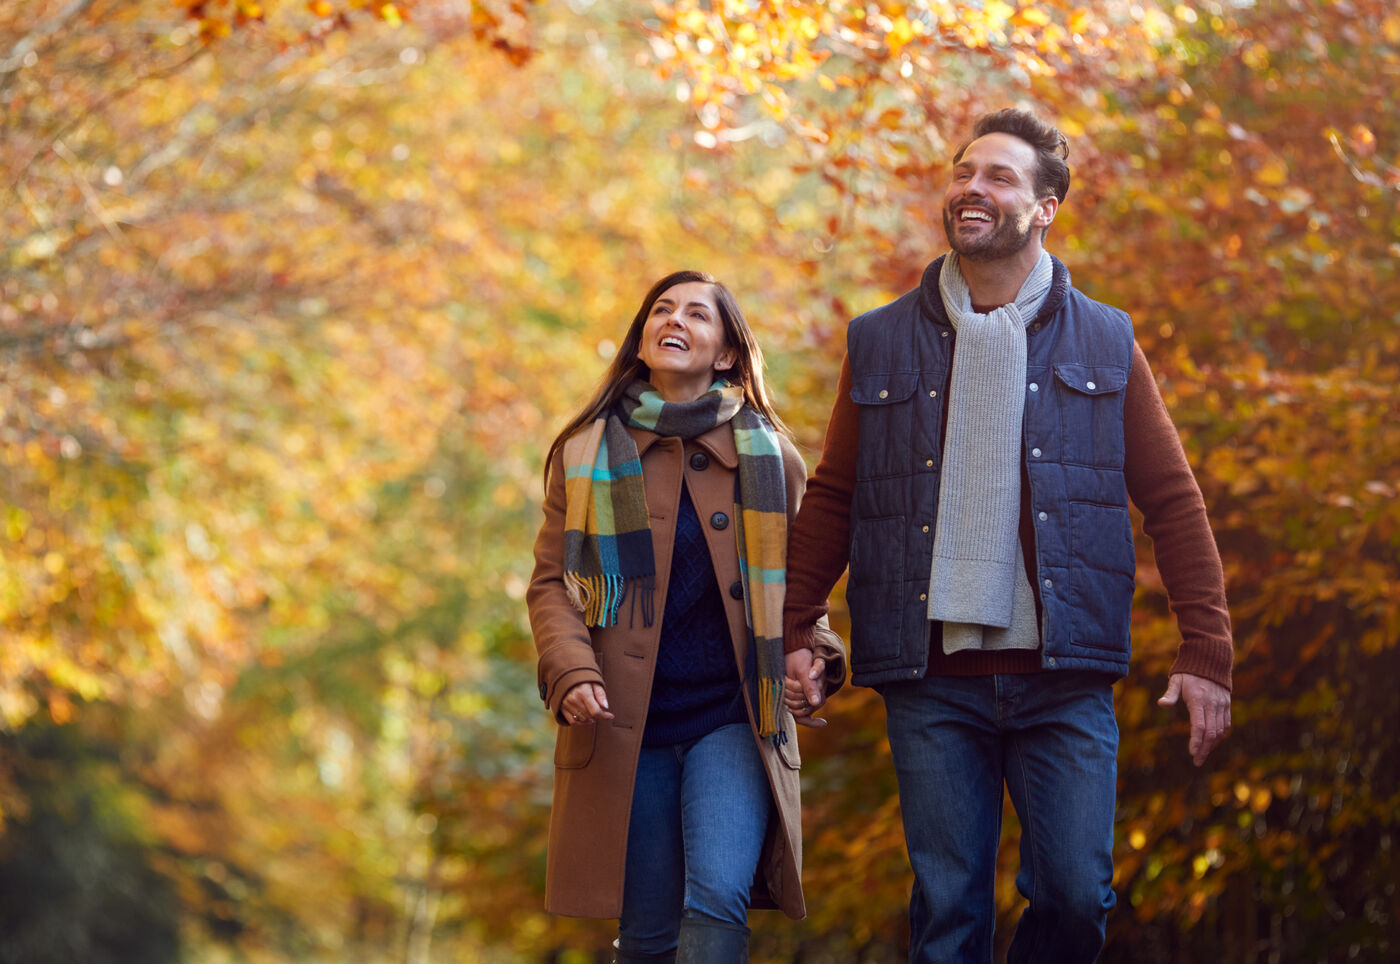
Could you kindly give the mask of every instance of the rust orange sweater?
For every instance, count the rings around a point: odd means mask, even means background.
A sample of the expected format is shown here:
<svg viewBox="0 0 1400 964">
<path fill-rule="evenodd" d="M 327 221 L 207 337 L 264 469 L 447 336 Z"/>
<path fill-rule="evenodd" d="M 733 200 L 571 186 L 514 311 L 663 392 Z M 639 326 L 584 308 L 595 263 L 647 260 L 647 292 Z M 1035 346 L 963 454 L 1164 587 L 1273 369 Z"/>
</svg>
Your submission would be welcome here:
<svg viewBox="0 0 1400 964">
<path fill-rule="evenodd" d="M 1204 677 L 1230 688 L 1233 647 L 1220 557 L 1207 518 L 1203 499 L 1142 350 L 1135 343 L 1133 364 L 1124 399 L 1125 482 L 1131 502 L 1143 513 L 1145 531 L 1152 540 L 1156 562 L 1183 640 L 1171 671 Z M 850 398 L 852 381 L 848 358 L 844 360 L 821 457 L 790 532 L 785 613 L 785 640 L 788 651 L 811 646 L 813 624 L 828 608 L 827 598 L 848 563 L 850 508 L 859 438 L 858 409 Z M 931 622 L 929 676 L 1042 672 L 1040 650 L 943 653 L 940 624 Z M 1029 492 L 1023 475 L 1021 525 L 1029 581 L 1037 586 L 1029 510 Z"/>
</svg>

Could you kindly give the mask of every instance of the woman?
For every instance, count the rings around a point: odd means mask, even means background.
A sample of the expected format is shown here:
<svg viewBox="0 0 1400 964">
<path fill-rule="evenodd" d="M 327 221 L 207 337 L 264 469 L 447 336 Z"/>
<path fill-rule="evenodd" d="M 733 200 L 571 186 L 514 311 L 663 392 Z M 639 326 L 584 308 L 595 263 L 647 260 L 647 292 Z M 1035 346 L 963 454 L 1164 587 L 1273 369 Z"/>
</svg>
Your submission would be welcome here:
<svg viewBox="0 0 1400 964">
<path fill-rule="evenodd" d="M 539 692 L 559 723 L 545 908 L 569 916 L 619 918 L 618 962 L 697 961 L 713 964 L 747 960 L 747 907 L 776 906 L 795 919 L 806 915 L 800 882 L 799 758 L 791 707 L 809 724 L 811 710 L 785 694 L 781 631 L 786 533 L 805 483 L 805 467 L 765 395 L 760 348 L 730 292 L 707 274 L 685 271 L 664 277 L 648 292 L 597 394 L 555 439 L 547 455 L 545 516 L 527 601 L 539 657 Z M 823 627 L 811 677 L 834 691 L 845 678 L 840 640 Z"/>
</svg>

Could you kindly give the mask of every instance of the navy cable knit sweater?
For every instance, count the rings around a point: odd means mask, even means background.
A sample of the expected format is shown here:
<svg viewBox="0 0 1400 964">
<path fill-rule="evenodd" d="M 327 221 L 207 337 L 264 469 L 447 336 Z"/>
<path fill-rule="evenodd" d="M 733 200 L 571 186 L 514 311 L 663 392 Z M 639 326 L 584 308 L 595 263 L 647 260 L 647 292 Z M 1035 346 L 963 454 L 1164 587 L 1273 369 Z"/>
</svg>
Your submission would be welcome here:
<svg viewBox="0 0 1400 964">
<path fill-rule="evenodd" d="M 675 541 L 654 678 L 643 742 L 643 746 L 664 746 L 698 738 L 727 723 L 748 723 L 726 615 L 702 526 L 687 489 L 683 484 L 677 515 Z"/>
</svg>

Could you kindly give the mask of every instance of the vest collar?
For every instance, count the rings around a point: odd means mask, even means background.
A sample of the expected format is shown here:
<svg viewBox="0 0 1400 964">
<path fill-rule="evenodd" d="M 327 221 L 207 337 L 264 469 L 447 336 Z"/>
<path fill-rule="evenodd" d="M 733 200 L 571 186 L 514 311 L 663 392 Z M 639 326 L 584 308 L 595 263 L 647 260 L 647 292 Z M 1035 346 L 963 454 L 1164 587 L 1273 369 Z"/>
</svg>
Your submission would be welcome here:
<svg viewBox="0 0 1400 964">
<path fill-rule="evenodd" d="M 928 320 L 938 325 L 951 327 L 943 302 L 939 286 L 940 274 L 946 259 L 946 255 L 939 257 L 925 268 L 920 282 L 918 302 L 921 313 Z M 1037 331 L 1038 327 L 1048 323 L 1063 305 L 1070 289 L 1070 275 L 1066 266 L 1055 256 L 1051 255 L 1053 273 L 1050 291 L 1030 327 L 1030 332 Z"/>
</svg>

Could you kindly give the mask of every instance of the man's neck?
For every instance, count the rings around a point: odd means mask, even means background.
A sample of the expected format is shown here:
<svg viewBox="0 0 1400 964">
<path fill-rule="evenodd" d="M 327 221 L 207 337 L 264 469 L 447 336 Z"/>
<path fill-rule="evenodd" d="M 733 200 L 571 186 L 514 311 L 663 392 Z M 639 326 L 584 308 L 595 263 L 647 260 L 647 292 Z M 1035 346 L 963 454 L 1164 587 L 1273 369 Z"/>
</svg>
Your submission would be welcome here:
<svg viewBox="0 0 1400 964">
<path fill-rule="evenodd" d="M 973 305 L 982 308 L 994 309 L 1013 302 L 1038 261 L 1044 248 L 1038 241 L 1033 241 L 1015 254 L 1004 258 L 988 261 L 975 261 L 959 257 L 959 266 L 968 286 L 970 299 Z"/>
</svg>

